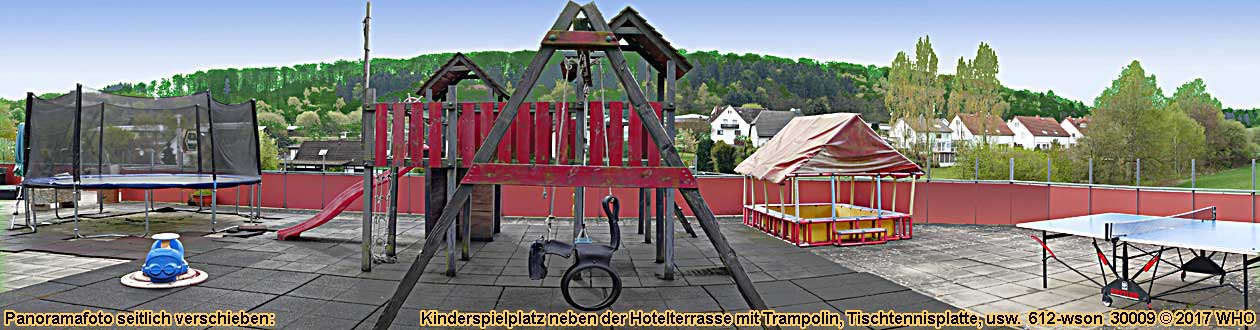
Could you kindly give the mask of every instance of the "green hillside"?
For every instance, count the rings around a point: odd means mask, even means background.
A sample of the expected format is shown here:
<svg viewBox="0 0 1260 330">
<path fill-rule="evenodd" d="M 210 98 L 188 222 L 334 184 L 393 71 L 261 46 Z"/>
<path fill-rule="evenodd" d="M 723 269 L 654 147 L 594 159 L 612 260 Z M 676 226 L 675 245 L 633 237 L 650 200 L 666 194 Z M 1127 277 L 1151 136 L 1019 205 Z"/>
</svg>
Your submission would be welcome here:
<svg viewBox="0 0 1260 330">
<path fill-rule="evenodd" d="M 681 113 L 708 113 L 715 105 L 756 103 L 772 109 L 800 108 L 807 114 L 842 112 L 861 113 L 869 121 L 886 121 L 888 117 L 883 101 L 887 67 L 839 62 L 822 62 L 808 58 L 794 59 L 754 54 L 740 54 L 700 51 L 686 54 L 694 68 L 679 82 L 679 108 Z M 309 135 L 332 135 L 342 131 L 357 131 L 357 121 L 347 115 L 360 106 L 362 66 L 360 61 L 339 60 L 331 63 L 312 63 L 281 67 L 225 68 L 194 72 L 146 82 L 121 82 L 102 88 L 115 93 L 152 96 L 172 96 L 210 89 L 218 100 L 225 102 L 241 102 L 251 99 L 260 100 L 260 112 L 274 112 L 280 116 L 265 116 L 259 120 L 320 127 L 309 131 Z M 371 85 L 377 89 L 379 101 L 398 100 L 414 92 L 425 77 L 451 57 L 451 53 L 437 53 L 402 59 L 373 59 Z M 1005 116 L 1038 115 L 1058 117 L 1087 114 L 1088 108 L 1080 102 L 1059 97 L 1050 92 L 1004 89 L 1002 94 L 1012 106 Z M 485 51 L 467 55 L 510 88 L 522 74 L 534 51 Z M 571 88 L 554 89 L 559 73 L 558 61 L 554 60 L 540 80 L 543 86 L 534 89 L 534 97 L 544 100 L 574 97 Z M 605 93 L 594 92 L 593 98 L 620 99 L 622 94 L 616 89 L 616 79 L 608 71 L 595 81 L 596 89 L 605 86 Z M 460 89 L 462 100 L 483 100 L 487 98 L 486 89 L 474 84 L 463 84 Z M 21 100 L 0 100 L 0 109 L 21 109 Z M 628 57 L 636 73 L 643 64 L 634 53 Z M 298 119 L 298 115 L 308 111 L 318 114 L 318 120 L 312 118 Z M 21 110 L 11 113 L 11 118 L 20 120 L 21 114 Z"/>
</svg>

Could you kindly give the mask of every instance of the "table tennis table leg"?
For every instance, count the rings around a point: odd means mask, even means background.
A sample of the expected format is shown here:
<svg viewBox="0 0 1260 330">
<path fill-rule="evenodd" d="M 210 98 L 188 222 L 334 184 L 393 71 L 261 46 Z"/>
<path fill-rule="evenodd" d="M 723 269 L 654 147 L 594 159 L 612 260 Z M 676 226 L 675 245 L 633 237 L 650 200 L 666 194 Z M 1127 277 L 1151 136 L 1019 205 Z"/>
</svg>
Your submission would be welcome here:
<svg viewBox="0 0 1260 330">
<path fill-rule="evenodd" d="M 1043 257 L 1041 258 L 1042 264 L 1043 289 L 1048 289 L 1048 262 L 1047 249 L 1043 248 L 1041 252 Z M 1041 234 L 1043 243 L 1046 239 L 1046 231 L 1042 231 Z"/>
</svg>

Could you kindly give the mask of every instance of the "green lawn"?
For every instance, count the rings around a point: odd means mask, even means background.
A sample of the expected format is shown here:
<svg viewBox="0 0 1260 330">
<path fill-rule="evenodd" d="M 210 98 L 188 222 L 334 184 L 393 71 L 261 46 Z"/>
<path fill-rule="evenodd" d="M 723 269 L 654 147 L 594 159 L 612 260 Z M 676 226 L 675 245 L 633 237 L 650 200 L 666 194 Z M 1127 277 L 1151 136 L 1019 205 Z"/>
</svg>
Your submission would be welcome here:
<svg viewBox="0 0 1260 330">
<path fill-rule="evenodd" d="M 969 171 L 964 170 L 964 168 L 969 170 L 971 169 L 961 166 L 951 166 L 953 167 L 935 168 L 931 168 L 931 179 L 974 179 L 974 174 Z"/>
<path fill-rule="evenodd" d="M 1196 179 L 1196 188 L 1202 188 L 1229 189 L 1239 189 L 1248 190 L 1252 189 L 1251 178 L 1251 169 L 1249 165 L 1244 167 L 1237 168 L 1206 175 L 1200 176 Z M 1190 180 L 1185 180 L 1178 187 L 1191 187 Z"/>
</svg>

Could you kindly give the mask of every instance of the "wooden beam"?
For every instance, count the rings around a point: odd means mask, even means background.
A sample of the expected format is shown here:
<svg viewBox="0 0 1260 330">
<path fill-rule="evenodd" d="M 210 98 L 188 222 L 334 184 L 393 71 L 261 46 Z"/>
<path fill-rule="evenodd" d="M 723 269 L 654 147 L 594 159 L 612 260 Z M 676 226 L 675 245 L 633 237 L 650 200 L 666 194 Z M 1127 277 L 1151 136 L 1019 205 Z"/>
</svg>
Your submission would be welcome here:
<svg viewBox="0 0 1260 330">
<path fill-rule="evenodd" d="M 658 188 L 698 188 L 698 182 L 688 168 L 668 167 L 609 167 L 603 166 L 504 164 L 486 163 L 473 165 L 460 184 L 493 184 L 537 186 L 586 187 Z"/>
<path fill-rule="evenodd" d="M 595 49 L 614 48 L 620 45 L 618 40 L 612 32 L 606 31 L 576 31 L 554 30 L 547 33 L 542 42 L 543 46 L 550 46 L 567 49 Z"/>
</svg>

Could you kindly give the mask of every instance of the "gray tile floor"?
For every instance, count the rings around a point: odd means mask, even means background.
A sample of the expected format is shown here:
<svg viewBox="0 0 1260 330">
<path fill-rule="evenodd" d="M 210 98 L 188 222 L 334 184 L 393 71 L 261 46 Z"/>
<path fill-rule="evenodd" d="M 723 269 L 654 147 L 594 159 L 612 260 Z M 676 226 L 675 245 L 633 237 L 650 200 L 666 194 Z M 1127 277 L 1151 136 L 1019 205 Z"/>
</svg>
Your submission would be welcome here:
<svg viewBox="0 0 1260 330">
<path fill-rule="evenodd" d="M 0 293 L 49 281 L 58 278 L 78 274 L 109 266 L 127 262 L 127 260 L 123 260 L 108 258 L 95 258 L 72 255 L 31 251 L 24 251 L 15 253 L 5 252 L 0 252 Z"/>
<path fill-rule="evenodd" d="M 69 223 L 42 227 L 37 234 L 0 237 L 0 251 L 44 251 L 86 256 L 134 259 L 128 262 L 60 278 L 0 294 L 0 309 L 59 311 L 80 310 L 86 307 L 111 310 L 147 308 L 194 311 L 226 309 L 276 313 L 283 329 L 345 329 L 370 327 L 423 242 L 423 220 L 408 215 L 399 219 L 399 264 L 376 264 L 372 272 L 360 272 L 359 216 L 349 213 L 303 235 L 303 240 L 277 242 L 273 233 L 245 238 L 206 234 L 207 215 L 179 212 L 154 214 L 154 231 L 180 231 L 190 264 L 209 273 L 212 279 L 195 287 L 154 291 L 126 288 L 118 284 L 118 277 L 138 268 L 151 240 L 134 237 L 105 240 L 69 240 Z M 851 270 L 810 250 L 794 247 L 729 219 L 722 222 L 722 228 L 766 302 L 777 310 L 794 311 L 842 310 L 850 308 L 942 311 L 956 308 L 933 297 L 868 272 Z M 476 311 L 511 309 L 568 310 L 557 288 L 565 260 L 550 258 L 551 276 L 541 281 L 529 281 L 526 265 L 528 245 L 548 231 L 543 219 L 506 219 L 494 242 L 476 242 L 470 247 L 471 261 L 457 261 L 458 277 L 445 277 L 443 252 L 427 267 L 419 285 L 411 292 L 394 324 L 395 328 L 415 328 L 419 309 Z M 677 228 L 676 264 L 681 274 L 674 281 L 663 281 L 655 276 L 661 265 L 655 263 L 654 249 L 635 234 L 636 223 L 629 219 L 622 222 L 624 245 L 614 256 L 613 265 L 624 280 L 625 290 L 612 309 L 673 309 L 687 311 L 739 311 L 747 308 L 728 275 L 711 272 L 721 263 L 705 235 L 693 239 Z M 87 220 L 81 225 L 99 230 L 135 230 L 139 225 L 136 215 L 109 220 Z M 312 213 L 267 210 L 265 224 L 274 229 L 301 221 Z M 588 224 L 590 235 L 599 241 L 608 235 L 607 224 Z M 240 217 L 221 215 L 218 219 L 223 226 L 241 222 Z M 569 233 L 562 219 L 552 230 L 556 233 Z M 137 203 L 113 207 L 116 211 L 137 210 Z"/>
</svg>

